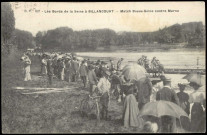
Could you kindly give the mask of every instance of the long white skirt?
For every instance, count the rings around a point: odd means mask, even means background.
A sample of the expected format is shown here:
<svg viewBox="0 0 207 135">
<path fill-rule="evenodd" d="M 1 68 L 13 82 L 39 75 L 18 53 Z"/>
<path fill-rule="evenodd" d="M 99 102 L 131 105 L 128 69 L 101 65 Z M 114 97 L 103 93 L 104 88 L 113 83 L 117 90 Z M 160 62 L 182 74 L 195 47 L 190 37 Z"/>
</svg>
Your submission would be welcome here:
<svg viewBox="0 0 207 135">
<path fill-rule="evenodd" d="M 24 77 L 25 75 L 24 80 L 24 81 L 28 81 L 31 80 L 30 67 L 30 65 L 26 66 L 28 67 L 25 67 L 24 71 L 25 69 L 24 74 L 25 72 Z"/>
</svg>

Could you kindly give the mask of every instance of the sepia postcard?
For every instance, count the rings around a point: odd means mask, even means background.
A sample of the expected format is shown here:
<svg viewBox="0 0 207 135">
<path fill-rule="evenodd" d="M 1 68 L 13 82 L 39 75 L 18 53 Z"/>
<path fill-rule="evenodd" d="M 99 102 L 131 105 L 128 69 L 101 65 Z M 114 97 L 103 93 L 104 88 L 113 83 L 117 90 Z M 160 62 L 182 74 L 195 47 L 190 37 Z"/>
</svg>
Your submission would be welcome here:
<svg viewBox="0 0 207 135">
<path fill-rule="evenodd" d="M 33 134 L 91 133 L 206 133 L 206 127 L 206 55 L 206 33 L 205 2 L 200 1 L 171 2 L 166 2 L 1 2 L 1 96 L 1 113 L 2 133 L 7 134 L 15 133 L 20 134 Z"/>
</svg>

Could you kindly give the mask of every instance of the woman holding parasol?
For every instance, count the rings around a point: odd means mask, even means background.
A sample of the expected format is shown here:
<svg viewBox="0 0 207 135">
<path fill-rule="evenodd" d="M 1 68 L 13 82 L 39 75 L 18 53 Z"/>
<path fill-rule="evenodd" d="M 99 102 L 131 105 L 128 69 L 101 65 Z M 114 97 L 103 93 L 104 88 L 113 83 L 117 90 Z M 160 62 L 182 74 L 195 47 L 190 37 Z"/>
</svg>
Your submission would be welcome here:
<svg viewBox="0 0 207 135">
<path fill-rule="evenodd" d="M 201 74 L 197 73 L 192 73 L 187 75 L 182 79 L 186 79 L 190 82 L 189 84 L 194 90 L 189 96 L 189 101 L 191 105 L 191 131 L 194 132 L 204 132 L 205 130 L 205 115 L 204 111 L 205 109 L 204 105 L 206 101 L 205 94 L 205 89 L 202 89 L 205 87 L 201 87 L 204 85 L 204 78 Z"/>
</svg>

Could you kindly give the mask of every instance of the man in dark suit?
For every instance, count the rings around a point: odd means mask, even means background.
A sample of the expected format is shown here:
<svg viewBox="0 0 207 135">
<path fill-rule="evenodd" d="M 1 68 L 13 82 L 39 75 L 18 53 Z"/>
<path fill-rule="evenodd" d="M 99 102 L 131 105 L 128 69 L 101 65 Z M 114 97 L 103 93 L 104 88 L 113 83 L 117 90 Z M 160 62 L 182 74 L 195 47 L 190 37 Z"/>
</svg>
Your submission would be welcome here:
<svg viewBox="0 0 207 135">
<path fill-rule="evenodd" d="M 172 102 L 178 105 L 179 105 L 179 98 L 178 98 L 176 93 L 171 88 L 171 80 L 172 79 L 164 77 L 163 83 L 164 87 L 160 90 L 157 92 L 156 99 L 157 101 L 161 100 L 168 101 Z M 176 118 L 169 116 L 162 116 L 161 119 L 161 132 L 173 132 L 176 126 Z"/>
<path fill-rule="evenodd" d="M 47 71 L 49 84 L 52 85 L 53 81 L 53 72 L 54 68 L 53 70 L 52 60 L 50 56 L 49 57 L 47 63 Z"/>
<path fill-rule="evenodd" d="M 72 78 L 72 82 L 76 82 L 78 78 L 79 62 L 78 64 L 76 57 L 73 57 L 73 60 L 71 62 L 71 68 Z"/>
<path fill-rule="evenodd" d="M 156 96 L 156 100 L 163 100 L 172 102 L 178 105 L 179 105 L 179 99 L 176 93 L 176 92 L 171 89 L 171 79 L 169 78 L 165 78 L 163 81 L 163 83 L 164 87 L 162 89 L 158 91 Z"/>
</svg>

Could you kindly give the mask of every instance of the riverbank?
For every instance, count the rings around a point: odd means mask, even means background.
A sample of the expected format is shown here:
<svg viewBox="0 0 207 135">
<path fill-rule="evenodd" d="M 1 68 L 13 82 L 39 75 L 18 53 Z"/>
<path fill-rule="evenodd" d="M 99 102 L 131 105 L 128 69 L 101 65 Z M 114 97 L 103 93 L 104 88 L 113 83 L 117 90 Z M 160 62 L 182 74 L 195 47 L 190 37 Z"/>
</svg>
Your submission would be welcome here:
<svg viewBox="0 0 207 135">
<path fill-rule="evenodd" d="M 201 52 L 206 49 L 205 48 L 205 47 L 179 47 L 175 45 L 176 46 L 165 44 L 160 46 L 156 46 L 154 45 L 152 46 L 148 45 L 138 46 L 115 46 L 103 47 L 99 47 L 95 49 L 92 48 L 88 49 L 80 47 L 80 48 L 72 50 L 68 49 L 65 50 L 57 48 L 44 50 L 42 51 L 48 52 L 82 52 L 80 53 L 89 52 L 99 52 L 97 53 L 118 52 L 132 53 L 139 52 L 137 53 L 144 52 L 169 52 L 174 51 L 178 52 L 187 51 L 197 51 Z M 40 51 L 41 53 L 41 50 L 39 50 Z"/>
<path fill-rule="evenodd" d="M 70 83 L 54 78 L 54 84 L 51 86 L 48 85 L 47 76 L 39 76 L 40 66 L 40 61 L 36 58 L 31 58 L 32 60 L 31 70 L 32 76 L 32 81 L 24 82 L 23 79 L 21 64 L 19 60 L 21 54 L 18 54 L 13 57 L 9 59 L 5 58 L 2 64 L 2 90 L 1 88 L 2 96 L 1 100 L 2 104 L 2 132 L 5 133 L 118 133 L 116 132 L 123 133 L 141 132 L 137 131 L 126 130 L 123 126 L 121 119 L 122 115 L 122 104 L 118 104 L 116 100 L 111 99 L 109 109 L 109 113 L 110 119 L 107 121 L 102 120 L 98 126 L 95 118 L 89 117 L 81 117 L 79 110 L 80 108 L 81 101 L 88 96 L 88 88 L 84 90 L 82 83 L 80 79 L 75 83 Z M 171 76 L 172 80 L 172 85 L 174 90 L 178 91 L 177 84 L 183 76 L 183 75 Z M 192 90 L 185 90 L 191 94 Z M 17 87 L 22 87 L 23 89 L 15 88 Z"/>
<path fill-rule="evenodd" d="M 34 60 L 31 69 L 32 77 L 32 81 L 24 82 L 23 79 L 19 57 L 21 55 L 16 55 L 12 60 L 8 60 L 3 63 L 2 68 L 2 87 L 1 92 L 2 96 L 1 100 L 2 106 L 2 133 L 27 133 L 78 133 L 102 133 L 109 132 L 107 133 L 120 132 L 133 132 L 124 130 L 120 121 L 122 112 L 121 110 L 121 105 L 116 104 L 114 100 L 111 100 L 111 105 L 109 109 L 109 115 L 111 116 L 111 120 L 107 121 L 101 121 L 97 126 L 96 119 L 92 118 L 82 117 L 80 115 L 79 109 L 81 101 L 89 94 L 88 89 L 84 89 L 80 80 L 76 83 L 68 83 L 55 78 L 53 86 L 49 86 L 47 82 L 47 76 L 44 77 L 38 76 L 39 64 L 35 64 Z M 26 89 L 16 89 L 16 87 L 22 87 Z M 58 88 L 60 90 L 54 90 L 54 88 Z M 48 88 L 52 88 L 49 91 Z"/>
</svg>

